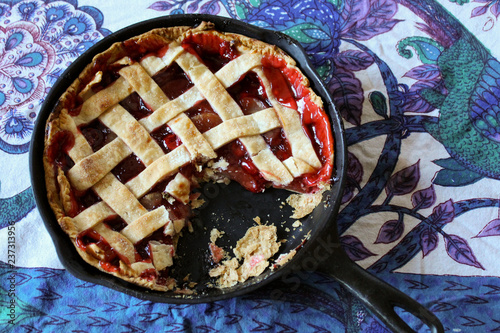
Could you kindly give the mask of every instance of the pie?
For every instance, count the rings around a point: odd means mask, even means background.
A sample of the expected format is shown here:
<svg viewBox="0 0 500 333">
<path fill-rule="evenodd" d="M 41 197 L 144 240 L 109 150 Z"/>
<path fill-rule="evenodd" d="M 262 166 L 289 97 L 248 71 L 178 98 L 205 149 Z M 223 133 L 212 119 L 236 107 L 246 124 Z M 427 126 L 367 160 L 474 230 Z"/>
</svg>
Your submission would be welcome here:
<svg viewBox="0 0 500 333">
<path fill-rule="evenodd" d="M 249 191 L 259 193 L 270 187 L 286 189 L 296 193 L 316 193 L 329 184 L 333 166 L 333 138 L 329 121 L 320 98 L 309 86 L 309 81 L 296 66 L 293 59 L 275 46 L 241 35 L 217 31 L 212 23 L 204 22 L 196 27 L 175 27 L 155 29 L 125 41 L 116 43 L 96 56 L 62 95 L 47 121 L 44 151 L 44 163 L 48 200 L 62 229 L 68 234 L 82 258 L 91 265 L 125 280 L 151 289 L 164 291 L 176 289 L 177 282 L 168 274 L 175 261 L 176 247 L 181 230 L 190 226 L 189 220 L 201 204 L 196 190 L 203 181 L 235 181 Z"/>
</svg>

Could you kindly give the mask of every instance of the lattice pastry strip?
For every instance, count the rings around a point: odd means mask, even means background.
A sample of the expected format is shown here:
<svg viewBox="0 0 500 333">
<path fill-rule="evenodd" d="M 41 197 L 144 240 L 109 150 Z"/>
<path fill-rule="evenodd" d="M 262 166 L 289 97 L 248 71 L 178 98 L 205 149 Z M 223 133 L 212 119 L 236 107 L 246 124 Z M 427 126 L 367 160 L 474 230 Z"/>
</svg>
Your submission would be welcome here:
<svg viewBox="0 0 500 333">
<path fill-rule="evenodd" d="M 184 52 L 184 49 L 178 42 L 174 41 L 168 45 L 168 49 L 162 57 L 158 57 L 153 55 L 149 55 L 141 60 L 140 63 L 150 76 L 152 76 L 171 64 L 180 54 Z"/>
<path fill-rule="evenodd" d="M 240 138 L 254 136 L 262 134 L 281 126 L 281 124 L 273 108 L 269 108 L 249 115 L 231 119 L 230 119 L 209 130 L 203 134 L 206 139 L 214 149 L 217 149 L 228 143 Z"/>
<path fill-rule="evenodd" d="M 305 164 L 307 160 L 313 168 L 318 169 L 321 167 L 321 163 L 316 154 L 309 138 L 304 133 L 299 115 L 296 110 L 295 110 L 282 106 L 271 92 L 272 92 L 271 85 L 261 68 L 255 68 L 254 71 L 259 77 L 268 95 L 268 97 L 272 105 L 275 109 L 281 121 L 287 139 L 291 147 L 293 157 L 302 160 Z"/>
<path fill-rule="evenodd" d="M 116 214 L 104 201 L 100 201 L 84 210 L 79 214 L 73 218 L 76 227 L 78 232 L 82 232 L 95 226 L 95 225 Z"/>
<path fill-rule="evenodd" d="M 105 201 L 128 225 L 148 212 L 137 199 L 130 190 L 119 181 L 112 173 L 109 173 L 91 188 L 99 195 L 103 201 Z"/>
<path fill-rule="evenodd" d="M 84 102 L 78 115 L 74 119 L 76 126 L 88 123 L 95 119 L 109 108 L 117 104 L 128 96 L 133 92 L 133 88 L 124 78 L 120 77 L 115 82 L 105 89 L 98 92 L 91 96 L 86 100 Z"/>
<path fill-rule="evenodd" d="M 174 174 L 180 168 L 190 163 L 191 161 L 191 156 L 185 145 L 181 145 L 169 153 L 158 159 L 149 166 L 138 175 L 130 180 L 124 185 L 137 197 L 141 197 L 147 193 L 158 181 Z"/>
<path fill-rule="evenodd" d="M 162 206 L 145 214 L 140 217 L 130 224 L 129 224 L 120 232 L 125 236 L 133 243 L 137 243 L 138 242 L 160 228 L 169 223 L 171 223 L 168 212 L 164 206 Z"/>
<path fill-rule="evenodd" d="M 169 100 L 162 90 L 139 63 L 133 63 L 132 65 L 122 68 L 119 73 L 133 88 L 146 103 L 149 108 L 154 111 L 159 107 L 165 104 Z"/>
<path fill-rule="evenodd" d="M 99 150 L 77 162 L 68 172 L 68 178 L 77 190 L 85 190 L 93 186 L 114 168 L 125 158 L 131 154 L 131 150 L 129 148 L 120 138 L 116 138 Z"/>
<path fill-rule="evenodd" d="M 120 105 L 118 104 L 111 108 L 99 117 L 103 124 L 110 128 L 120 139 L 124 141 L 141 161 L 147 166 L 154 162 L 157 159 L 164 155 L 164 154 L 161 148 L 151 137 L 146 129 L 129 113 Z"/>
<path fill-rule="evenodd" d="M 205 162 L 211 159 L 215 159 L 217 155 L 213 149 L 200 132 L 188 116 L 184 114 L 181 114 L 167 123 L 169 126 L 177 135 L 185 145 L 190 154 L 193 161 L 200 162 Z"/>
<path fill-rule="evenodd" d="M 168 122 L 193 106 L 198 102 L 203 100 L 204 98 L 201 94 L 196 87 L 193 87 L 185 93 L 175 99 L 172 100 L 162 106 L 150 115 L 146 117 L 141 119 L 139 122 L 150 132 L 156 128 Z"/>
</svg>

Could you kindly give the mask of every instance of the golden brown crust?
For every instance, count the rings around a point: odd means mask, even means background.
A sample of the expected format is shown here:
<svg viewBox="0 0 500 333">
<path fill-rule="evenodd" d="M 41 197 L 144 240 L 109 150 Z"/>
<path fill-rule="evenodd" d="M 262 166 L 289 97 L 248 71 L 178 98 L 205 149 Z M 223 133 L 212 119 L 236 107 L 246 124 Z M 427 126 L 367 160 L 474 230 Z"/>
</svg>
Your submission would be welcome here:
<svg viewBox="0 0 500 333">
<path fill-rule="evenodd" d="M 92 150 L 76 126 L 98 116 L 117 103 L 117 94 L 94 93 L 92 88 L 100 84 L 105 69 L 134 64 L 136 60 L 129 59 L 129 46 L 135 44 L 143 54 L 155 52 L 171 43 L 180 42 L 187 36 L 197 34 L 212 34 L 232 43 L 239 52 L 275 56 L 285 61 L 288 67 L 295 68 L 295 61 L 278 47 L 237 34 L 220 32 L 213 29 L 214 25 L 208 22 L 204 22 L 195 28 L 184 27 L 158 28 L 123 42 L 117 42 L 105 51 L 95 56 L 63 94 L 47 120 L 44 155 L 43 160 L 48 200 L 62 229 L 69 235 L 78 252 L 87 263 L 101 270 L 130 282 L 155 290 L 173 290 L 176 282 L 169 278 L 167 285 L 158 285 L 155 280 L 142 279 L 141 274 L 155 266 L 144 262 L 134 262 L 134 256 L 128 243 L 121 236 L 116 238 L 117 245 L 122 244 L 125 252 L 124 259 L 119 261 L 119 266 L 112 271 L 104 269 L 101 263 L 104 254 L 95 246 L 90 246 L 85 250 L 78 246 L 76 241 L 79 231 L 74 219 L 76 209 L 71 189 L 84 190 L 99 182 L 104 175 L 113 165 L 109 165 L 100 173 L 94 173 L 88 168 L 96 162 L 88 155 Z M 269 169 L 274 170 L 274 174 L 269 175 L 270 179 L 287 179 L 284 185 L 292 179 L 283 163 L 280 169 L 268 161 L 273 157 L 271 151 L 262 150 L 262 142 L 249 136 L 242 139 L 250 151 L 255 150 L 255 163 L 261 163 L 263 167 L 269 164 Z M 61 144 L 61 132 L 67 141 L 70 156 L 78 167 L 68 173 L 54 163 L 53 146 Z M 186 151 L 197 153 L 204 159 L 205 154 L 213 159 L 215 153 L 206 147 L 186 145 Z M 90 111 L 75 118 L 69 115 L 81 106 L 83 101 L 89 101 Z M 149 185 L 143 188 L 132 182 L 123 189 L 142 196 Z M 124 79 L 117 84 L 117 89 L 124 90 L 127 96 L 133 90 L 129 85 L 128 81 Z M 129 75 L 131 84 L 135 86 L 141 84 L 133 72 L 129 72 L 130 66 L 123 72 L 125 76 Z M 149 232 L 169 223 L 175 226 L 175 221 L 168 221 L 167 214 L 162 217 L 162 222 L 153 228 L 146 228 Z M 295 175 L 308 170 L 307 165 L 301 168 L 298 162 L 293 164 Z M 125 233 L 146 222 L 139 219 L 136 225 L 131 223 L 124 229 Z M 300 84 L 305 89 L 310 89 L 308 79 L 302 74 Z M 127 155 L 128 151 L 117 140 L 116 144 L 122 155 Z M 311 97 L 318 106 L 322 107 L 322 100 L 313 93 Z M 144 235 L 138 232 L 128 238 L 135 241 L 140 240 Z M 104 225 L 99 222 L 93 229 L 103 231 Z M 174 249 L 179 236 L 177 232 L 174 237 Z M 144 86 L 145 91 L 150 91 L 155 87 Z M 222 85 L 213 88 L 224 90 Z M 79 186 L 71 186 L 73 180 Z M 72 150 L 71 141 L 77 148 Z M 191 60 L 187 59 L 185 63 L 189 65 Z M 154 91 L 157 96 L 162 93 Z M 196 133 L 202 139 L 202 134 Z M 155 167 L 152 158 L 151 165 Z M 86 184 L 79 181 L 85 180 Z"/>
</svg>

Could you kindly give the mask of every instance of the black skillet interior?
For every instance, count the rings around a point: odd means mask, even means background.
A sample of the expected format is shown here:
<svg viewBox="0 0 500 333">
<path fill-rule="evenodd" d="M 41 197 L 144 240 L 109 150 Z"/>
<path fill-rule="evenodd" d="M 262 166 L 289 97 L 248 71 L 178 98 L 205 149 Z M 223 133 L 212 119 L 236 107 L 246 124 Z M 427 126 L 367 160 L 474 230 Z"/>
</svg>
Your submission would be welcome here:
<svg viewBox="0 0 500 333">
<path fill-rule="evenodd" d="M 290 263 L 274 271 L 268 270 L 260 276 L 226 289 L 210 288 L 205 284 L 209 281 L 207 277 L 210 266 L 208 258 L 209 233 L 213 227 L 225 232 L 224 236 L 216 242 L 230 252 L 230 246 L 243 236 L 248 228 L 255 224 L 254 218 L 260 216 L 262 224 L 268 222 L 278 226 L 278 238 L 288 240 L 281 247 L 279 253 L 285 253 L 301 245 L 305 236 L 309 234 L 312 242 L 330 223 L 334 223 L 340 203 L 344 175 L 345 151 L 342 123 L 334 107 L 330 96 L 312 67 L 304 50 L 298 43 L 286 35 L 252 26 L 236 20 L 203 14 L 166 16 L 139 23 L 123 29 L 107 37 L 95 45 L 73 63 L 63 74 L 49 93 L 39 114 L 31 142 L 30 155 L 30 168 L 32 185 L 38 208 L 45 224 L 54 242 L 59 258 L 68 271 L 80 279 L 105 286 L 139 298 L 158 302 L 181 303 L 195 303 L 215 301 L 220 299 L 237 296 L 255 289 L 281 276 L 292 267 L 292 263 L 300 260 L 305 254 L 311 242 L 306 242 Z M 206 203 L 199 211 L 198 215 L 193 221 L 194 233 L 184 232 L 178 247 L 179 256 L 172 273 L 180 282 L 189 273 L 191 281 L 198 282 L 196 295 L 187 296 L 148 290 L 114 277 L 86 264 L 79 256 L 69 238 L 60 228 L 47 201 L 42 160 L 45 126 L 45 122 L 60 96 L 87 64 L 91 62 L 94 55 L 107 49 L 112 43 L 124 40 L 155 28 L 173 26 L 195 26 L 203 21 L 213 22 L 218 30 L 242 34 L 276 45 L 284 50 L 296 60 L 298 66 L 309 79 L 312 87 L 323 99 L 332 124 L 335 142 L 335 164 L 332 189 L 325 193 L 324 204 L 320 204 L 313 213 L 304 219 L 301 227 L 296 228 L 292 227 L 291 208 L 284 203 L 290 193 L 282 190 L 271 189 L 262 194 L 254 194 L 244 190 L 236 182 L 229 185 L 208 183 L 200 190 Z"/>
</svg>

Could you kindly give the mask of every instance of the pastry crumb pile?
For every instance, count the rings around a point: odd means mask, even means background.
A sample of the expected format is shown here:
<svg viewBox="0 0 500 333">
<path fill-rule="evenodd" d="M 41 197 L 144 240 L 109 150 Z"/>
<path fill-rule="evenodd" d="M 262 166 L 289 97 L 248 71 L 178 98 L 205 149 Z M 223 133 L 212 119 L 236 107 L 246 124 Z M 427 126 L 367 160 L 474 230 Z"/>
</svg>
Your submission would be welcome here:
<svg viewBox="0 0 500 333">
<path fill-rule="evenodd" d="M 269 259 L 277 253 L 281 244 L 277 239 L 277 230 L 275 226 L 269 225 L 257 225 L 248 229 L 244 237 L 239 240 L 233 250 L 235 257 L 223 261 L 216 267 L 210 270 L 209 276 L 218 278 L 217 282 L 217 286 L 224 288 L 233 286 L 239 282 L 245 282 L 248 278 L 260 275 L 269 265 Z"/>
</svg>

